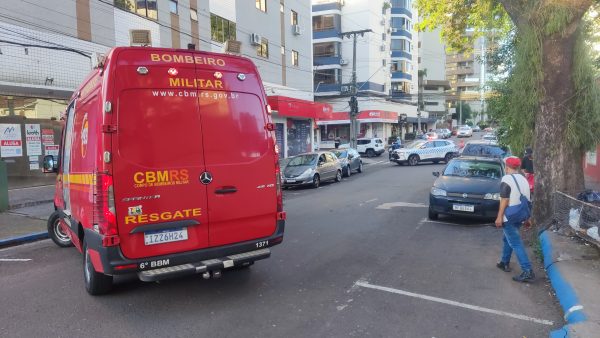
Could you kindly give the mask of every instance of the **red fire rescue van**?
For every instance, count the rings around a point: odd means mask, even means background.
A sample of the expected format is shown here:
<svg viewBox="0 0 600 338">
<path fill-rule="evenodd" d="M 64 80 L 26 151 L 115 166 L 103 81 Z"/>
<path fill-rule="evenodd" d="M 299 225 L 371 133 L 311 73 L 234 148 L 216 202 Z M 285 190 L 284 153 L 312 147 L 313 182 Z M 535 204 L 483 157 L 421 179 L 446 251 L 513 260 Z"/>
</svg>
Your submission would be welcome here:
<svg viewBox="0 0 600 338">
<path fill-rule="evenodd" d="M 143 281 L 153 281 L 200 272 L 205 278 L 218 277 L 224 269 L 243 267 L 270 256 L 270 247 L 282 242 L 285 222 L 274 128 L 262 83 L 256 67 L 250 60 L 236 56 L 185 50 L 115 47 L 76 91 L 67 107 L 60 157 L 45 156 L 43 170 L 58 172 L 55 199 L 56 211 L 49 220 L 49 235 L 61 246 L 74 245 L 83 255 L 83 272 L 86 290 L 91 294 L 101 294 L 110 291 L 114 275 L 135 273 Z"/>
</svg>

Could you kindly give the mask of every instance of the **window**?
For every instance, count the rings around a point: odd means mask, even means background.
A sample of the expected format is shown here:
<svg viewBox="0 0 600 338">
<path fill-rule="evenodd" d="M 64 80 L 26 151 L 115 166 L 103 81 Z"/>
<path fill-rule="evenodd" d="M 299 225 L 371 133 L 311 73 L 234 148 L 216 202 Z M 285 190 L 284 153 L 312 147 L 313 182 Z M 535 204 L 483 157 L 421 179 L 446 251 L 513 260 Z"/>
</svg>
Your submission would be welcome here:
<svg viewBox="0 0 600 338">
<path fill-rule="evenodd" d="M 256 0 L 256 8 L 264 12 L 267 12 L 266 1 L 267 0 Z"/>
<path fill-rule="evenodd" d="M 338 56 L 339 44 L 338 42 L 326 42 L 324 43 L 315 43 L 313 46 L 313 54 L 315 57 L 332 56 Z"/>
<path fill-rule="evenodd" d="M 299 55 L 298 51 L 292 50 L 292 65 L 295 66 L 299 66 Z"/>
<path fill-rule="evenodd" d="M 406 73 L 410 73 L 411 71 L 411 63 L 407 61 L 393 61 L 391 65 L 391 71 L 394 72 L 400 71 Z"/>
<path fill-rule="evenodd" d="M 409 93 L 410 91 L 410 83 L 408 82 L 400 82 L 396 83 L 392 83 L 391 88 L 393 92 Z"/>
<path fill-rule="evenodd" d="M 269 57 L 268 46 L 268 40 L 263 38 L 262 38 L 260 43 L 257 48 L 257 55 L 262 57 L 267 58 Z"/>
<path fill-rule="evenodd" d="M 411 52 L 411 45 L 409 41 L 408 40 L 400 39 L 392 39 L 391 44 L 391 50 L 394 51 L 403 51 L 409 53 Z"/>
<path fill-rule="evenodd" d="M 314 82 L 315 88 L 319 83 L 326 84 L 339 84 L 340 82 L 339 76 L 335 69 L 320 69 L 315 72 L 314 78 Z"/>
<path fill-rule="evenodd" d="M 169 0 L 169 6 L 170 12 L 174 14 L 178 14 L 178 5 L 177 1 L 173 0 Z"/>
<path fill-rule="evenodd" d="M 382 65 L 384 68 L 387 64 L 387 60 L 386 59 L 382 59 Z"/>
<path fill-rule="evenodd" d="M 401 17 L 392 17 L 391 20 L 391 27 L 393 28 L 405 30 L 410 31 L 412 26 L 412 25 L 411 21 L 405 18 Z"/>
<path fill-rule="evenodd" d="M 387 33 L 382 33 L 382 41 L 385 42 L 387 37 L 386 34 Z"/>
<path fill-rule="evenodd" d="M 319 16 L 314 16 L 313 19 L 313 31 L 319 31 L 331 29 L 335 28 L 334 21 L 334 15 L 321 15 Z"/>
<path fill-rule="evenodd" d="M 411 0 L 391 0 L 391 4 L 392 8 L 402 8 L 411 9 L 412 3 L 411 5 Z"/>
<path fill-rule="evenodd" d="M 198 21 L 198 17 L 197 10 L 195 9 L 190 8 L 190 17 L 192 21 Z"/>
<path fill-rule="evenodd" d="M 291 25 L 298 25 L 298 13 L 292 10 L 291 11 Z"/>
<path fill-rule="evenodd" d="M 216 41 L 222 43 L 229 40 L 236 40 L 236 23 L 225 19 L 219 16 L 215 15 L 211 13 L 211 40 Z"/>
<path fill-rule="evenodd" d="M 152 19 L 157 19 L 157 0 L 115 0 L 114 3 L 115 7 L 138 14 L 138 15 L 146 17 Z"/>
</svg>

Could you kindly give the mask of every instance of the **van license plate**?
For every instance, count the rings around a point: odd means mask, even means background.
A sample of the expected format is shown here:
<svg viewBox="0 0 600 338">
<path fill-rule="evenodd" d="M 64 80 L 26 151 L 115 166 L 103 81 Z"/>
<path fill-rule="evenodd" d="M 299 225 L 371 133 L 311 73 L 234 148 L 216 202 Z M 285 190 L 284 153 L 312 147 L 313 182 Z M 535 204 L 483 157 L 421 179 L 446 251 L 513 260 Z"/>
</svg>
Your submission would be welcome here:
<svg viewBox="0 0 600 338">
<path fill-rule="evenodd" d="M 180 241 L 187 240 L 188 238 L 187 228 L 181 228 L 179 229 L 174 229 L 158 231 L 146 232 L 144 234 L 144 239 L 145 245 L 152 245 L 164 243 Z"/>
<path fill-rule="evenodd" d="M 453 206 L 453 210 L 458 211 L 470 212 L 474 212 L 474 205 L 470 205 L 454 204 Z"/>
</svg>

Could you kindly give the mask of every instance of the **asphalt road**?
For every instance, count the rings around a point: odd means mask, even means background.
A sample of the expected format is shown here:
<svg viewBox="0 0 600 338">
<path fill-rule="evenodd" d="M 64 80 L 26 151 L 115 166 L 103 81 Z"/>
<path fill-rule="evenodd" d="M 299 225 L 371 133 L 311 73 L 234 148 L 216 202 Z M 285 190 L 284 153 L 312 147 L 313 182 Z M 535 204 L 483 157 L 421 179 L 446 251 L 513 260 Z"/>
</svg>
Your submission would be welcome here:
<svg viewBox="0 0 600 338">
<path fill-rule="evenodd" d="M 387 162 L 384 154 L 365 167 L 365 172 L 346 178 L 340 183 L 323 184 L 319 189 L 293 189 L 285 192 L 285 206 L 288 216 L 284 243 L 273 248 L 271 258 L 257 263 L 248 270 L 227 272 L 219 280 L 204 280 L 199 276 L 154 283 L 143 283 L 131 278 L 119 279 L 113 293 L 99 297 L 88 296 L 83 287 L 82 258 L 75 249 L 61 249 L 46 241 L 0 250 L 0 297 L 3 310 L 0 314 L 0 337 L 309 337 L 497 337 L 547 337 L 549 332 L 564 324 L 543 272 L 537 263 L 538 280 L 533 284 L 518 284 L 511 280 L 512 274 L 502 272 L 495 267 L 501 248 L 501 232 L 488 224 L 454 219 L 426 220 L 428 191 L 434 178 L 430 172 L 442 170 L 443 165 L 398 166 Z M 28 261 L 2 261 L 7 259 L 32 259 Z"/>
</svg>

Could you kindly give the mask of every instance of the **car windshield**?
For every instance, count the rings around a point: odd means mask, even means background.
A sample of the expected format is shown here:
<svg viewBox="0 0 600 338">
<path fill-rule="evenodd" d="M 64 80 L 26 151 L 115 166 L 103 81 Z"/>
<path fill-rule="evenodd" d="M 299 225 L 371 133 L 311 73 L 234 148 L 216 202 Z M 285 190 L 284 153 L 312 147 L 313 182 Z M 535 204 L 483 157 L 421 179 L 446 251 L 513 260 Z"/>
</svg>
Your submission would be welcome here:
<svg viewBox="0 0 600 338">
<path fill-rule="evenodd" d="M 491 162 L 483 161 L 461 160 L 453 160 L 446 168 L 443 175 L 446 176 L 475 177 L 481 178 L 498 179 L 502 178 L 502 168 L 500 164 Z"/>
<path fill-rule="evenodd" d="M 303 166 L 312 165 L 316 163 L 317 155 L 315 154 L 308 154 L 306 155 L 299 155 L 292 158 L 287 165 L 288 167 L 293 166 Z"/>
<path fill-rule="evenodd" d="M 419 149 L 422 145 L 426 143 L 426 141 L 416 141 L 407 145 L 406 148 L 411 149 Z"/>
<path fill-rule="evenodd" d="M 470 129 L 469 127 L 462 127 L 458 130 L 465 131 L 471 130 Z"/>
<path fill-rule="evenodd" d="M 475 156 L 496 157 L 503 158 L 510 155 L 507 148 L 492 144 L 467 144 L 464 149 L 462 153 L 463 156 Z"/>
<path fill-rule="evenodd" d="M 334 154 L 339 158 L 346 158 L 348 153 L 346 150 L 342 150 L 344 151 L 335 151 Z"/>
</svg>

